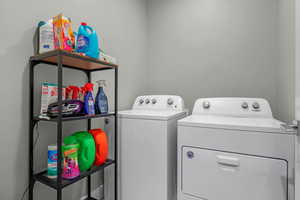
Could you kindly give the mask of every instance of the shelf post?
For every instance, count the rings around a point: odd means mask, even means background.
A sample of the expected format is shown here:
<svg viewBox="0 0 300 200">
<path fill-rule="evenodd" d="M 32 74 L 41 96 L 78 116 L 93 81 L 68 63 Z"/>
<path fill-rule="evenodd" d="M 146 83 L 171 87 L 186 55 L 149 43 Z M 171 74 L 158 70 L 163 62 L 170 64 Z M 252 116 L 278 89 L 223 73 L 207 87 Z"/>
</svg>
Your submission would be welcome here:
<svg viewBox="0 0 300 200">
<path fill-rule="evenodd" d="M 33 177 L 34 175 L 34 140 L 34 121 L 33 117 L 34 113 L 34 68 L 35 62 L 31 60 L 30 59 L 29 70 L 29 87 L 30 91 L 29 100 L 29 110 L 30 108 L 29 115 L 30 115 L 29 118 L 30 122 L 29 127 L 29 186 L 28 191 L 29 189 L 29 200 L 33 200 L 33 195 L 34 185 L 35 181 Z"/>
<path fill-rule="evenodd" d="M 114 129 L 115 135 L 114 133 L 115 141 L 114 153 L 115 167 L 115 177 L 114 175 L 115 181 L 115 200 L 118 200 L 118 164 L 118 67 L 116 67 L 115 70 L 115 95 L 114 93 L 115 100 L 114 98 L 115 104 L 115 109 L 114 107 L 115 117 Z"/>
<path fill-rule="evenodd" d="M 62 83 L 63 75 L 62 56 L 60 52 L 58 52 L 58 57 L 57 55 L 58 62 L 57 60 L 58 65 L 57 70 L 58 93 L 58 111 L 57 130 L 57 150 L 58 155 L 57 170 L 57 200 L 62 200 L 62 154 L 62 99 L 63 93 L 62 95 L 63 89 L 63 81 Z"/>
<path fill-rule="evenodd" d="M 88 175 L 87 180 L 87 194 L 88 198 L 91 198 L 91 175 Z M 91 128 L 91 119 L 88 119 L 87 126 L 88 132 Z M 91 82 L 91 72 L 89 71 L 85 73 L 87 73 L 88 82 Z"/>
</svg>

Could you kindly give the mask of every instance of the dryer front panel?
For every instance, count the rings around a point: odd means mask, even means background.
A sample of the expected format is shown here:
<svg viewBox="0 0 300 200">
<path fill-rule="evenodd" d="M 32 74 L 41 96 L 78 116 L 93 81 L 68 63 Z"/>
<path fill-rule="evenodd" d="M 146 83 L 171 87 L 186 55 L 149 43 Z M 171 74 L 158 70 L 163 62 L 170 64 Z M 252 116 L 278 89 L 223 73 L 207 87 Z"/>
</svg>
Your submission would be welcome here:
<svg viewBox="0 0 300 200">
<path fill-rule="evenodd" d="M 285 160 L 230 153 L 215 150 L 211 150 L 191 147 L 182 147 L 181 152 L 181 191 L 183 194 L 205 200 L 287 200 L 287 172 L 288 166 Z"/>
</svg>

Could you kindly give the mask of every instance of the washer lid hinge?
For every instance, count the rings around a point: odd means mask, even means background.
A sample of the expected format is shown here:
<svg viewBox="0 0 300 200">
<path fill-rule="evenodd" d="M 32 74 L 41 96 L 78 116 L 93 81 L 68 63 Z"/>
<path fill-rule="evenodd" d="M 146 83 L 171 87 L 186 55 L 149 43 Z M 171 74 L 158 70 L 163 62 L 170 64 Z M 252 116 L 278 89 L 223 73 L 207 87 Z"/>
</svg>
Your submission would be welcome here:
<svg viewBox="0 0 300 200">
<path fill-rule="evenodd" d="M 296 132 L 297 135 L 299 135 L 299 131 L 298 130 L 299 124 L 300 122 L 294 120 L 292 123 L 282 124 L 281 123 L 281 127 L 285 129 L 285 131 L 290 132 Z"/>
</svg>

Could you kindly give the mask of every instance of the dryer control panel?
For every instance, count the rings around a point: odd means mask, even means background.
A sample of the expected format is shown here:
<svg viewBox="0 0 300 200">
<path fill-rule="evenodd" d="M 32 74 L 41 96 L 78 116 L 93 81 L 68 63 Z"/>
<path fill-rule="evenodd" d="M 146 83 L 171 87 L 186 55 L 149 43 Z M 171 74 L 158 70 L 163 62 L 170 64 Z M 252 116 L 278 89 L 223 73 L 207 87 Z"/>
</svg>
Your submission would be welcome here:
<svg viewBox="0 0 300 200">
<path fill-rule="evenodd" d="M 259 98 L 199 98 L 195 103 L 192 115 L 218 115 L 222 116 L 243 117 L 247 117 L 268 118 L 273 118 L 271 109 L 270 105 L 267 100 Z"/>
<path fill-rule="evenodd" d="M 179 96 L 169 95 L 148 95 L 146 96 L 141 96 L 137 97 L 133 106 L 133 109 L 155 110 L 166 110 L 183 111 L 184 109 L 184 103 L 183 99 Z"/>
</svg>

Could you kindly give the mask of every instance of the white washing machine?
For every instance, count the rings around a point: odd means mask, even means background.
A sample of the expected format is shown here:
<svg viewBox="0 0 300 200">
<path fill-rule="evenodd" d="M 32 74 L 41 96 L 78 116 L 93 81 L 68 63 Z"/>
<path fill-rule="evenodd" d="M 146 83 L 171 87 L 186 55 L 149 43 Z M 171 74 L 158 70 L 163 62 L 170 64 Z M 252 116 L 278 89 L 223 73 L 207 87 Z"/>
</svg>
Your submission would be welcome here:
<svg viewBox="0 0 300 200">
<path fill-rule="evenodd" d="M 269 103 L 265 99 L 247 98 L 208 98 L 206 99 L 198 99 L 195 104 L 192 115 L 183 119 L 178 121 L 178 200 L 290 200 L 294 200 L 294 130 L 285 129 L 280 125 L 283 123 L 273 118 Z"/>
<path fill-rule="evenodd" d="M 177 151 L 177 121 L 187 115 L 182 98 L 178 96 L 158 95 L 152 96 L 141 96 L 136 99 L 131 110 L 123 111 L 119 112 L 119 177 L 119 200 L 170 200 L 176 199 L 176 195 Z"/>
</svg>

